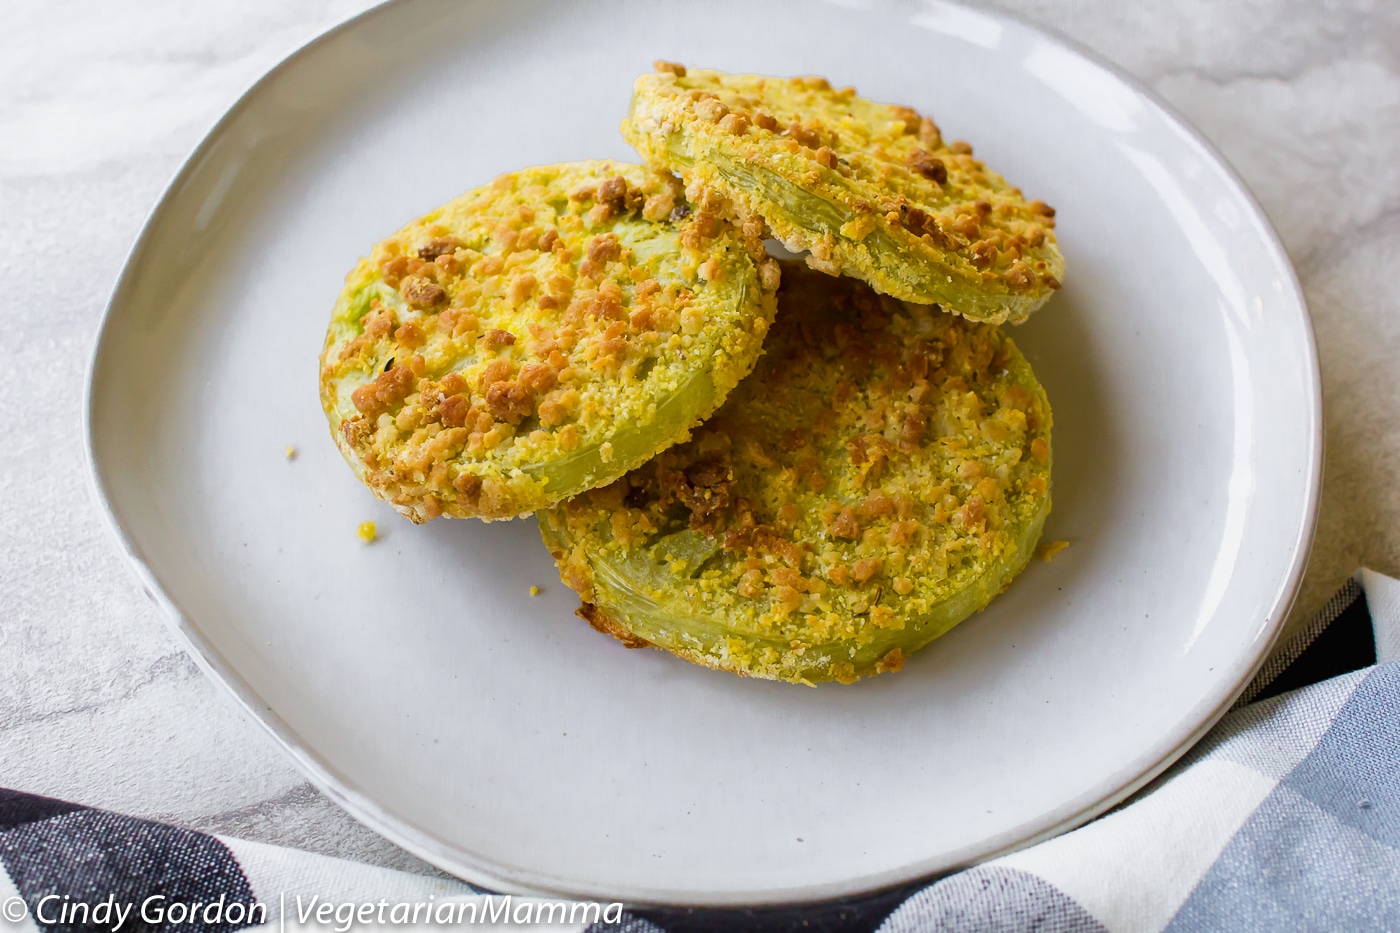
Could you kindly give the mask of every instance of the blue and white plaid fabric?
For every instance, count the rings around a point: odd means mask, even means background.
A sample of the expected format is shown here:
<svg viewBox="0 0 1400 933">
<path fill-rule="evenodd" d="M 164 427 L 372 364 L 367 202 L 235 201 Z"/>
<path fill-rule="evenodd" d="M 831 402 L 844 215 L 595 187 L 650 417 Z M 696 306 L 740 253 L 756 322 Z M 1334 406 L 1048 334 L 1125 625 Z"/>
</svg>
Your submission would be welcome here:
<svg viewBox="0 0 1400 933">
<path fill-rule="evenodd" d="M 467 916 L 509 927 L 628 933 L 680 933 L 693 930 L 1023 931 L 1042 933 L 1127 933 L 1131 931 L 1400 931 L 1400 582 L 1364 570 L 1253 684 L 1245 697 L 1268 696 L 1234 710 L 1186 757 L 1127 804 L 1072 833 L 939 880 L 836 904 L 754 910 L 649 909 L 625 912 L 619 904 L 570 913 L 570 904 L 490 897 L 460 883 L 384 870 L 292 850 L 198 833 L 12 791 L 0 793 L 0 930 L 236 930 L 264 925 L 346 930 L 344 905 L 360 905 L 355 928 L 465 925 Z M 1281 694 L 1314 654 L 1311 671 L 1352 667 L 1337 619 L 1358 617 L 1369 608 L 1376 664 Z M 204 913 L 186 917 L 192 903 Z"/>
</svg>

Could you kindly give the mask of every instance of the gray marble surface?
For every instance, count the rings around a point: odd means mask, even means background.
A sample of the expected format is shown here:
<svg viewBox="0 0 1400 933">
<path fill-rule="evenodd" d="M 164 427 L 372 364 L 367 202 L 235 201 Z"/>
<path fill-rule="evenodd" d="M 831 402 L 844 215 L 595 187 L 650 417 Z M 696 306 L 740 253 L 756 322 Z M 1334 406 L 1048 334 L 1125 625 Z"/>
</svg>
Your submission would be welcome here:
<svg viewBox="0 0 1400 933">
<path fill-rule="evenodd" d="M 88 499 L 80 424 L 84 372 L 105 298 L 146 215 L 184 155 L 248 84 L 303 41 L 368 4 L 362 0 L 253 0 L 236 4 L 194 4 L 171 0 L 10 0 L 0 38 L 0 245 L 0 343 L 10 355 L 0 370 L 0 427 L 11 446 L 0 467 L 0 784 L 209 830 L 412 870 L 428 867 L 356 823 L 309 786 L 266 736 L 196 670 L 123 564 Z M 1123 3 L 1119 0 L 1021 0 L 1003 5 L 1093 47 L 1156 89 L 1219 146 L 1251 186 L 1278 228 L 1304 284 L 1316 329 L 1326 394 L 1326 476 L 1319 529 L 1304 588 L 1290 626 L 1309 616 L 1357 565 L 1400 575 L 1400 489 L 1393 466 L 1400 458 L 1400 293 L 1392 286 L 1400 271 L 1400 4 L 1384 0 L 1189 0 L 1171 4 Z"/>
</svg>

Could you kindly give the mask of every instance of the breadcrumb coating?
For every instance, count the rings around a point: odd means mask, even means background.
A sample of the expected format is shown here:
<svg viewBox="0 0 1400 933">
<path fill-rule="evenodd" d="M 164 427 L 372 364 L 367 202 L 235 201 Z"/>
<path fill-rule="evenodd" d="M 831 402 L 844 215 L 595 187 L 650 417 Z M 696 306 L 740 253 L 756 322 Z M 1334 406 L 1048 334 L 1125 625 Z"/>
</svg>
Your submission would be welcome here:
<svg viewBox="0 0 1400 933">
<path fill-rule="evenodd" d="M 531 168 L 503 176 L 427 214 L 377 245 L 349 276 L 334 312 L 321 359 L 321 399 L 337 444 L 362 481 L 415 523 L 441 516 L 499 519 L 522 515 L 612 480 L 672 443 L 715 409 L 756 360 L 773 313 L 778 269 L 756 238 L 747 238 L 712 213 L 691 209 L 676 179 L 632 164 L 585 162 Z"/>
<path fill-rule="evenodd" d="M 785 262 L 776 320 L 757 368 L 693 436 L 618 480 L 539 514 L 541 530 L 567 584 L 583 596 L 583 618 L 632 647 L 653 645 L 700 664 L 751 676 L 808 683 L 851 680 L 901 668 L 908 655 L 987 604 L 1027 564 L 1050 508 L 1051 409 L 1026 360 L 1000 329 L 880 295 L 851 278 L 830 278 Z"/>
<path fill-rule="evenodd" d="M 825 78 L 737 75 L 658 62 L 656 73 L 638 77 L 623 134 L 648 163 L 674 171 L 686 181 L 689 198 L 761 235 L 765 226 L 792 251 L 809 251 L 808 264 L 821 271 L 858 277 L 882 292 L 910 302 L 935 303 L 968 318 L 996 323 L 1022 320 L 1059 289 L 1065 266 L 1054 237 L 1054 210 L 1040 201 L 1031 201 L 973 156 L 971 146 L 961 141 L 945 142 L 935 121 L 908 107 L 876 103 L 857 96 L 853 88 L 834 89 Z"/>
</svg>

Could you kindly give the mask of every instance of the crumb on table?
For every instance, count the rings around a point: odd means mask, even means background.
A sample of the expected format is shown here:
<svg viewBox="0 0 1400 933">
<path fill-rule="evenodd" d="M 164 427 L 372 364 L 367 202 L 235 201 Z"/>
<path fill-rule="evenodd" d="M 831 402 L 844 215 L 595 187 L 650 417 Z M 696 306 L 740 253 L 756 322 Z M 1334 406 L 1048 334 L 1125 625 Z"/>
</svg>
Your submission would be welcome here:
<svg viewBox="0 0 1400 933">
<path fill-rule="evenodd" d="M 288 445 L 284 451 L 284 455 L 287 460 L 295 460 L 297 456 L 298 451 L 295 445 Z"/>
<path fill-rule="evenodd" d="M 1058 540 L 1056 541 L 1048 542 L 1038 547 L 1037 552 L 1041 559 L 1047 562 L 1051 560 L 1059 553 L 1069 546 L 1070 542 L 1066 540 Z"/>
<path fill-rule="evenodd" d="M 377 536 L 377 527 L 375 521 L 365 521 L 358 526 L 357 535 L 360 539 L 366 543 L 370 543 L 376 540 Z"/>
<path fill-rule="evenodd" d="M 540 587 L 536 585 L 529 586 L 529 594 L 532 596 L 537 596 L 541 593 Z"/>
</svg>

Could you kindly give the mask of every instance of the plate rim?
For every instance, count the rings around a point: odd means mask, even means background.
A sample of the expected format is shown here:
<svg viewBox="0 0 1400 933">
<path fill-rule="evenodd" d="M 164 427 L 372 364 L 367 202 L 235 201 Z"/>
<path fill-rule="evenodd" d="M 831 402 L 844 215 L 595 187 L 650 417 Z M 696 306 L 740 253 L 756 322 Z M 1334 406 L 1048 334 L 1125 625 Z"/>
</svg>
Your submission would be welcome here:
<svg viewBox="0 0 1400 933">
<path fill-rule="evenodd" d="M 1152 105 L 1213 163 L 1248 208 L 1269 255 L 1283 272 L 1284 300 L 1294 303 L 1309 363 L 1302 375 L 1311 403 L 1307 411 L 1310 453 L 1301 525 L 1291 545 L 1290 567 L 1272 600 L 1253 654 L 1243 653 L 1223 682 L 1231 686 L 1205 698 L 1179 721 L 1197 723 L 1180 735 L 1175 731 L 1086 792 L 1033 821 L 946 856 L 907 863 L 892 869 L 824 883 L 719 891 L 672 890 L 616 886 L 606 889 L 502 862 L 451 843 L 387 811 L 308 747 L 299 734 L 239 675 L 167 593 L 118 518 L 97 460 L 93 420 L 99 363 L 115 310 L 134 287 L 134 272 L 177 193 L 197 165 L 259 93 L 316 48 L 410 0 L 381 0 L 303 41 L 245 87 L 180 162 L 132 241 L 100 317 L 85 370 L 81 425 L 88 490 L 102 522 L 131 571 L 193 661 L 245 715 L 261 726 L 311 783 L 358 822 L 421 859 L 472 884 L 503 893 L 660 906 L 723 908 L 810 904 L 852 897 L 923 879 L 927 881 L 1029 847 L 1092 821 L 1156 779 L 1199 741 L 1228 712 L 1265 663 L 1299 594 L 1317 529 L 1325 444 L 1323 399 L 1315 333 L 1305 293 L 1275 227 L 1252 190 L 1220 150 L 1156 91 L 1084 43 L 1017 13 L 976 7 L 966 0 L 929 0 L 927 7 L 950 7 L 982 18 L 1011 23 L 1092 64 Z M 878 0 L 877 8 L 893 9 L 889 0 Z"/>
</svg>

